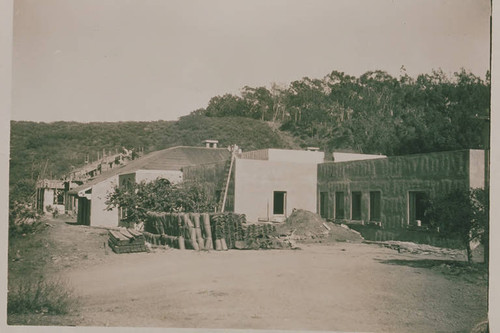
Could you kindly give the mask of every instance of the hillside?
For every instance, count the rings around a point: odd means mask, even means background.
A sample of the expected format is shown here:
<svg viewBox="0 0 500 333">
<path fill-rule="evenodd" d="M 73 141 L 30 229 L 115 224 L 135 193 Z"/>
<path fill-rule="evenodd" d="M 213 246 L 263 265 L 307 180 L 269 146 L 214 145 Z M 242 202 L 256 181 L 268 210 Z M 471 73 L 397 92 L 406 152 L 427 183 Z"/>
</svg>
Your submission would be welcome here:
<svg viewBox="0 0 500 333">
<path fill-rule="evenodd" d="M 92 162 L 104 151 L 113 153 L 123 147 L 130 149 L 144 149 L 145 153 L 178 145 L 199 146 L 204 139 L 218 139 L 221 146 L 237 144 L 246 151 L 270 147 L 279 148 L 288 148 L 297 147 L 296 143 L 290 141 L 287 135 L 281 136 L 279 130 L 270 127 L 266 122 L 247 118 L 233 117 L 207 117 L 199 115 L 184 116 L 177 121 L 97 123 L 57 122 L 51 123 L 19 122 L 11 121 L 10 183 L 11 187 L 28 187 L 42 173 L 47 177 L 61 177 L 74 167 L 83 166 L 87 154 Z"/>
</svg>

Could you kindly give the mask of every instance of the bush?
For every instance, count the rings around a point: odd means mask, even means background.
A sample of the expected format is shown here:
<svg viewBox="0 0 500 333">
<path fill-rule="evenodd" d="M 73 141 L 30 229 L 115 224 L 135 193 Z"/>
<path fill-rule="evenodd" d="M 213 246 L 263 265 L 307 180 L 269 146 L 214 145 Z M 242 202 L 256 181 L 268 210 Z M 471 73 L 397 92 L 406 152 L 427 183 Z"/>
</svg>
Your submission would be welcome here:
<svg viewBox="0 0 500 333">
<path fill-rule="evenodd" d="M 213 199 L 201 185 L 196 182 L 185 182 L 178 184 L 172 184 L 166 179 L 158 179 L 151 182 L 131 183 L 126 186 L 119 186 L 115 187 L 114 191 L 108 194 L 106 203 L 108 211 L 116 207 L 121 208 L 126 211 L 126 218 L 123 222 L 144 222 L 147 217 L 147 212 L 171 213 L 174 212 L 210 212 L 214 210 L 216 203 Z"/>
<path fill-rule="evenodd" d="M 45 281 L 43 277 L 36 280 L 25 280 L 21 281 L 13 288 L 8 291 L 7 308 L 8 314 L 24 314 L 35 313 L 58 314 L 65 314 L 71 311 L 76 302 L 71 293 L 64 284 L 59 281 Z"/>
<path fill-rule="evenodd" d="M 9 236 L 15 236 L 35 232 L 39 228 L 40 224 L 40 215 L 29 204 L 21 203 L 23 202 L 11 201 L 9 209 Z"/>
<path fill-rule="evenodd" d="M 467 250 L 467 258 L 470 263 L 472 254 L 471 252 L 470 243 L 474 241 L 479 241 L 485 246 L 486 252 L 488 246 L 489 224 L 489 197 L 488 192 L 482 189 L 475 189 L 468 191 L 458 190 L 458 189 L 430 201 L 430 206 L 426 213 L 433 225 L 439 227 L 440 232 L 447 236 L 460 239 L 462 243 Z M 486 256 L 485 261 L 489 260 Z"/>
<path fill-rule="evenodd" d="M 10 185 L 9 192 L 9 196 L 11 201 L 17 201 L 26 202 L 31 200 L 36 190 L 36 182 L 31 179 L 22 179 L 10 178 L 13 182 L 15 179 L 15 183 Z"/>
</svg>

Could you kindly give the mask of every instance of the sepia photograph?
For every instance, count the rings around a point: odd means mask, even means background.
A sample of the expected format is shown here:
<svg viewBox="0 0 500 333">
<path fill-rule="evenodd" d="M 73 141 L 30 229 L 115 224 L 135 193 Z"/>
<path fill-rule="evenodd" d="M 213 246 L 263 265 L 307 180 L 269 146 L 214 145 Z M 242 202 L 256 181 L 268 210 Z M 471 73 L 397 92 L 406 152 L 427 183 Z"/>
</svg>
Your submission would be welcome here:
<svg viewBox="0 0 500 333">
<path fill-rule="evenodd" d="M 494 241 L 490 247 L 490 189 L 492 88 L 493 0 L 104 0 L 11 0 L 11 73 L 6 159 L 5 236 L 5 326 L 8 330 L 125 329 L 207 332 L 287 331 L 358 332 L 491 332 L 490 281 Z"/>
</svg>

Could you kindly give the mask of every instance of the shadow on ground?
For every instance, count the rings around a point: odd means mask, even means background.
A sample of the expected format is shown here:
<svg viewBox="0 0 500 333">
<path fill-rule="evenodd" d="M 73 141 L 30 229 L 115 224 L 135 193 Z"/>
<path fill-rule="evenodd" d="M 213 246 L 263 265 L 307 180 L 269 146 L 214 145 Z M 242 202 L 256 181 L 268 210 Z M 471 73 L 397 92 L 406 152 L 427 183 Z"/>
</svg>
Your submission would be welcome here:
<svg viewBox="0 0 500 333">
<path fill-rule="evenodd" d="M 79 224 L 78 223 L 73 221 L 74 222 L 70 221 L 66 221 L 65 223 L 69 225 L 76 226 L 77 225 L 81 225 Z"/>
<path fill-rule="evenodd" d="M 469 263 L 465 261 L 430 259 L 389 259 L 387 260 L 377 259 L 377 261 L 383 264 L 403 266 L 428 269 L 441 273 L 449 278 L 454 277 L 459 277 L 469 282 L 476 283 L 486 283 L 488 280 L 488 266 L 483 263 Z"/>
<path fill-rule="evenodd" d="M 431 268 L 436 266 L 447 265 L 454 267 L 465 267 L 469 266 L 467 262 L 461 261 L 450 260 L 440 259 L 412 259 L 408 260 L 402 259 L 387 259 L 389 260 L 376 259 L 380 262 L 385 264 L 405 266 L 413 267 L 418 268 Z"/>
</svg>

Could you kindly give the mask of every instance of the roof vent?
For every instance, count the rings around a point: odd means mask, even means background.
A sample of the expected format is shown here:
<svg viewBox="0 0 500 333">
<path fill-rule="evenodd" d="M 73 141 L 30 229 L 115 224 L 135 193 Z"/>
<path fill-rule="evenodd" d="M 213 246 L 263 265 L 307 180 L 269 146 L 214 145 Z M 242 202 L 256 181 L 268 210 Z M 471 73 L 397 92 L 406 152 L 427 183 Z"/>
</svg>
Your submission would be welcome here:
<svg viewBox="0 0 500 333">
<path fill-rule="evenodd" d="M 217 148 L 218 142 L 218 140 L 205 140 L 201 143 L 204 143 L 206 148 Z"/>
<path fill-rule="evenodd" d="M 321 149 L 318 147 L 307 147 L 306 150 L 309 151 L 318 151 Z"/>
</svg>

